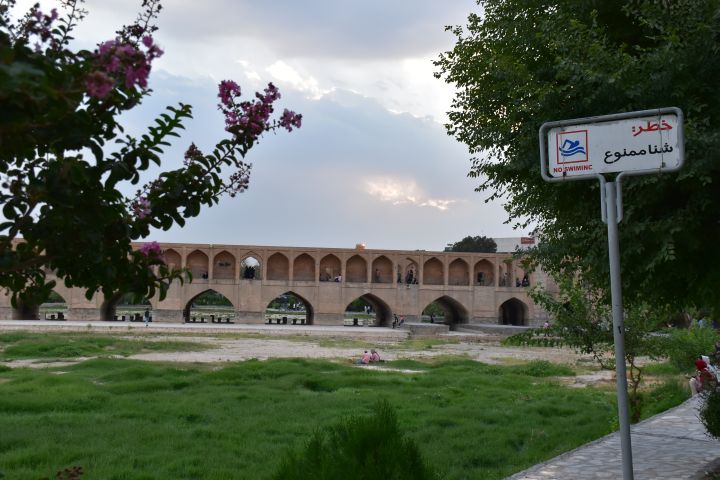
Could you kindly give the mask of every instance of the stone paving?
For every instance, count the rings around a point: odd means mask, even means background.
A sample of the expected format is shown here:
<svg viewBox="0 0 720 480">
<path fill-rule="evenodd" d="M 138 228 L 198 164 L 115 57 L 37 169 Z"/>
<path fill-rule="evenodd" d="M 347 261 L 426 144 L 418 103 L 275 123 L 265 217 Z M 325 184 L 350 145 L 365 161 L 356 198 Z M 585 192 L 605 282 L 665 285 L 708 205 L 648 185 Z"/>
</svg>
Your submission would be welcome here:
<svg viewBox="0 0 720 480">
<path fill-rule="evenodd" d="M 702 479 L 705 469 L 712 463 L 720 459 L 720 442 L 707 436 L 703 427 L 697 416 L 701 397 L 695 396 L 679 406 L 641 422 L 631 428 L 631 439 L 633 455 L 634 480 L 665 480 Z M 619 435 L 614 433 L 509 477 L 507 480 L 540 480 L 557 479 L 568 480 L 609 479 L 623 479 Z"/>
</svg>

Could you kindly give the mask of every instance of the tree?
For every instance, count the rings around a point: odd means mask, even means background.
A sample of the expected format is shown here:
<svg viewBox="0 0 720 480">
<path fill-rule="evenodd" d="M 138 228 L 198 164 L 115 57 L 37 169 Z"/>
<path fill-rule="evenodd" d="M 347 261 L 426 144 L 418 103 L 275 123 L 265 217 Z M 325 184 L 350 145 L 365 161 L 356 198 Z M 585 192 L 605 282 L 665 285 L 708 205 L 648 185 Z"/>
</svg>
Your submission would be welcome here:
<svg viewBox="0 0 720 480">
<path fill-rule="evenodd" d="M 452 244 L 450 251 L 457 252 L 471 252 L 494 253 L 497 251 L 497 244 L 493 239 L 485 236 L 467 236 L 458 242 Z"/>
<path fill-rule="evenodd" d="M 159 245 L 149 242 L 140 250 L 133 250 L 131 242 L 148 236 L 151 227 L 167 230 L 219 202 L 222 195 L 234 196 L 248 188 L 251 165 L 242 160 L 264 132 L 284 128 L 290 131 L 301 126 L 301 116 L 286 110 L 278 120 L 270 120 L 280 94 L 273 84 L 252 98 L 242 101 L 240 87 L 231 80 L 222 81 L 219 86 L 219 108 L 224 115 L 228 137 L 219 141 L 208 155 L 191 143 L 185 154 L 183 168 L 164 171 L 128 197 L 121 193 L 122 185 L 139 185 L 141 175 L 153 163 L 160 166 L 163 150 L 192 116 L 192 107 L 182 103 L 167 108 L 138 139 L 124 133 L 117 117 L 138 105 L 151 91 L 146 87 L 153 60 L 164 54 L 153 39 L 155 19 L 162 8 L 158 0 L 144 0 L 136 22 L 117 31 L 115 38 L 99 44 L 94 51 L 71 49 L 72 30 L 87 15 L 80 0 L 63 0 L 63 16 L 54 9 L 47 15 L 36 5 L 16 23 L 11 18 L 15 0 L 1 0 L 0 7 L 0 203 L 4 220 L 0 225 L 0 286 L 11 292 L 14 306 L 38 305 L 48 296 L 56 281 L 45 277 L 50 270 L 69 287 L 85 287 L 89 298 L 100 289 L 107 298 L 118 292 L 130 292 L 150 298 L 157 292 L 162 299 L 170 282 L 184 274 L 165 265 Z"/>
<path fill-rule="evenodd" d="M 600 219 L 598 181 L 546 184 L 539 175 L 538 130 L 542 122 L 668 106 L 679 106 L 685 114 L 686 166 L 678 173 L 629 178 L 623 185 L 624 218 L 620 231 L 624 296 L 629 302 L 671 303 L 677 310 L 691 305 L 712 307 L 715 315 L 720 314 L 720 249 L 716 248 L 720 225 L 720 95 L 717 88 L 720 65 L 720 0 L 653 1 L 587 0 L 564 2 L 553 0 L 479 0 L 482 13 L 469 15 L 467 27 L 449 28 L 457 40 L 455 47 L 438 58 L 436 75 L 457 87 L 446 131 L 468 145 L 473 156 L 470 176 L 481 180 L 477 190 L 489 193 L 489 199 L 508 199 L 505 204 L 510 220 L 524 227 L 533 222 L 542 233 L 542 242 L 529 254 L 549 272 L 577 271 L 607 298 L 609 272 L 605 226 Z"/>
<path fill-rule="evenodd" d="M 552 295 L 546 292 L 541 284 L 530 290 L 533 300 L 543 307 L 554 320 L 550 330 L 544 329 L 540 332 L 528 332 L 526 339 L 529 343 L 534 343 L 533 337 L 537 335 L 559 337 L 565 345 L 582 353 L 592 355 L 601 367 L 607 369 L 615 369 L 614 343 L 611 310 L 602 297 L 602 293 L 594 289 L 579 277 L 562 276 L 558 284 L 561 295 Z M 626 304 L 625 315 L 625 359 L 628 366 L 629 385 L 628 390 L 632 421 L 636 422 L 640 420 L 642 409 L 642 398 L 639 390 L 643 375 L 643 365 L 637 362 L 639 356 L 657 357 L 666 353 L 661 341 L 655 334 L 668 317 L 668 310 L 658 305 L 650 306 L 644 303 L 634 304 Z"/>
</svg>

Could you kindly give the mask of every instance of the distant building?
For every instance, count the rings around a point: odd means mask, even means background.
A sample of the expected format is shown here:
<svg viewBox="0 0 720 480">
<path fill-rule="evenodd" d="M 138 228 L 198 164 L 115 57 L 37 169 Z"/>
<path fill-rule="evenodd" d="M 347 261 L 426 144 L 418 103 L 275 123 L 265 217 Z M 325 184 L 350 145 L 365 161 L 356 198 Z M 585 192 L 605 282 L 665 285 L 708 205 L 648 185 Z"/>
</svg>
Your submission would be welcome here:
<svg viewBox="0 0 720 480">
<path fill-rule="evenodd" d="M 519 250 L 528 249 L 536 246 L 538 241 L 537 237 L 531 236 L 524 237 L 509 237 L 493 238 L 497 245 L 497 253 L 512 253 L 519 249 Z"/>
</svg>

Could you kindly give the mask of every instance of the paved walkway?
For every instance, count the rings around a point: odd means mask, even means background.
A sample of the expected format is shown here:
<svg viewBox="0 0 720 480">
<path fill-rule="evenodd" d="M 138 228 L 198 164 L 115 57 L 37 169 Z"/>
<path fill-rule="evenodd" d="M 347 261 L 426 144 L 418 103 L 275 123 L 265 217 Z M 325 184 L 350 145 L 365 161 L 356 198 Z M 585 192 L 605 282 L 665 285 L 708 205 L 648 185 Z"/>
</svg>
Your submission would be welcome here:
<svg viewBox="0 0 720 480">
<path fill-rule="evenodd" d="M 679 406 L 641 422 L 631 428 L 631 438 L 635 480 L 665 480 L 702 479 L 705 468 L 711 463 L 720 459 L 720 442 L 707 436 L 704 429 L 697 416 L 700 398 L 695 396 Z M 509 477 L 507 480 L 546 480 L 551 479 L 572 480 L 607 479 L 618 480 L 622 479 L 622 471 L 619 434 L 614 433 Z"/>
</svg>

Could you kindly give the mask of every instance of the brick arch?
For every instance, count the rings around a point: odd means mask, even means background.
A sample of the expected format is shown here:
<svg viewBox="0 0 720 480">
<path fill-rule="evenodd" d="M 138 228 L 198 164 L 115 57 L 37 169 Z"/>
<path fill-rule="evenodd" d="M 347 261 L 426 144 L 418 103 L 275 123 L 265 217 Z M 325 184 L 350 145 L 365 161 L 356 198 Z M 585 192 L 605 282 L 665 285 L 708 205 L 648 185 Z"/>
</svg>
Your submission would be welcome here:
<svg viewBox="0 0 720 480">
<path fill-rule="evenodd" d="M 459 301 L 447 295 L 443 295 L 428 303 L 421 311 L 425 311 L 431 304 L 436 303 L 445 311 L 445 323 L 449 325 L 452 330 L 453 328 L 459 324 L 463 324 L 468 323 L 469 316 L 468 309 Z"/>
<path fill-rule="evenodd" d="M 448 285 L 470 285 L 469 270 L 469 266 L 467 262 L 463 259 L 457 258 L 450 263 L 448 269 Z"/>
<path fill-rule="evenodd" d="M 100 309 L 100 316 L 102 321 L 114 321 L 117 314 L 118 317 L 117 308 L 125 293 L 126 292 L 117 292 L 110 297 L 103 300 Z M 152 316 L 152 311 L 155 307 L 152 301 L 143 297 L 144 302 L 137 305 L 145 305 L 150 310 Z"/>
<path fill-rule="evenodd" d="M 166 265 L 172 269 L 180 269 L 182 265 L 182 258 L 180 254 L 175 249 L 169 248 L 163 252 L 164 257 L 165 259 Z"/>
<path fill-rule="evenodd" d="M 207 254 L 199 250 L 195 250 L 189 254 L 186 259 L 186 266 L 191 272 L 193 279 L 200 279 L 209 272 L 209 260 Z"/>
<path fill-rule="evenodd" d="M 528 325 L 529 319 L 529 310 L 527 305 L 522 301 L 514 297 L 512 297 L 501 304 L 498 311 L 498 323 L 502 325 L 513 325 L 524 326 Z"/>
<path fill-rule="evenodd" d="M 294 291 L 287 291 L 275 296 L 269 300 L 266 304 L 266 310 L 272 301 L 281 296 L 290 294 L 297 298 L 305 307 L 306 316 L 305 323 L 307 325 L 312 325 L 314 322 L 314 308 L 312 304 L 308 299 Z"/>
<path fill-rule="evenodd" d="M 351 283 L 367 283 L 367 261 L 359 255 L 354 255 L 346 261 L 346 276 L 345 281 Z"/>
<path fill-rule="evenodd" d="M 474 267 L 473 282 L 474 284 L 482 286 L 491 286 L 495 284 L 494 271 L 494 267 L 493 263 L 486 259 L 482 259 L 476 263 Z"/>
<path fill-rule="evenodd" d="M 332 281 L 336 278 L 341 275 L 341 261 L 336 255 L 332 254 L 328 254 L 321 259 L 320 264 L 320 268 L 319 277 L 320 281 Z"/>
<path fill-rule="evenodd" d="M 423 266 L 423 284 L 428 285 L 444 285 L 444 265 L 438 258 L 434 257 L 425 262 Z"/>
<path fill-rule="evenodd" d="M 254 252 L 250 251 L 242 255 L 239 266 L 240 270 L 240 279 L 251 280 L 258 280 L 262 279 L 262 257 Z M 256 261 L 258 265 L 252 265 L 252 260 Z"/>
<path fill-rule="evenodd" d="M 392 321 L 392 310 L 388 303 L 378 296 L 374 295 L 370 293 L 366 293 L 350 301 L 345 308 L 346 312 L 349 305 L 358 299 L 361 299 L 368 303 L 376 313 L 375 326 L 382 327 L 386 327 L 390 325 Z"/>
<path fill-rule="evenodd" d="M 267 280 L 289 280 L 289 260 L 285 255 L 279 252 L 276 252 L 268 257 L 267 264 Z"/>
<path fill-rule="evenodd" d="M 372 262 L 372 274 L 371 272 L 372 283 L 393 283 L 393 264 L 387 256 L 381 255 Z"/>
<path fill-rule="evenodd" d="M 313 257 L 306 253 L 302 253 L 295 258 L 293 262 L 293 281 L 315 281 L 315 261 Z"/>
<path fill-rule="evenodd" d="M 221 296 L 228 301 L 235 311 L 235 307 L 236 308 L 232 301 L 225 295 L 217 290 L 213 289 L 204 289 L 191 297 L 185 304 L 183 311 L 183 316 L 184 322 L 190 322 L 191 309 L 196 299 L 201 296 L 209 292 L 217 294 Z"/>
<path fill-rule="evenodd" d="M 225 250 L 223 250 L 214 257 L 213 266 L 213 279 L 235 279 L 236 260 L 234 255 Z"/>
</svg>

